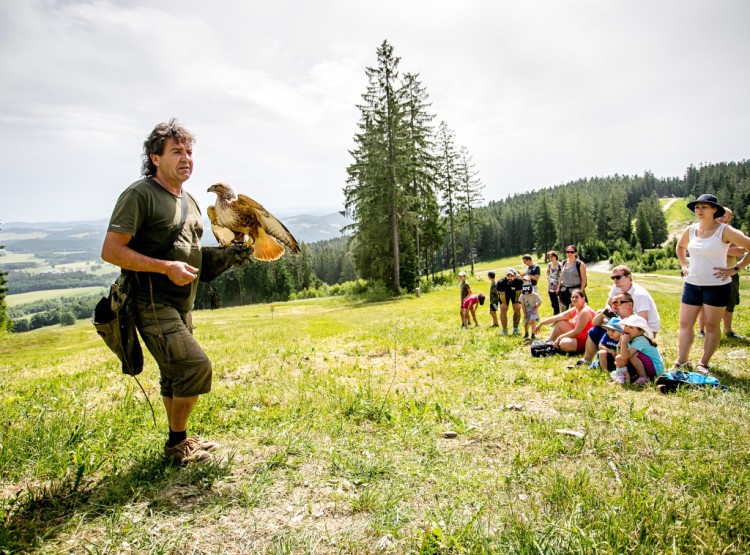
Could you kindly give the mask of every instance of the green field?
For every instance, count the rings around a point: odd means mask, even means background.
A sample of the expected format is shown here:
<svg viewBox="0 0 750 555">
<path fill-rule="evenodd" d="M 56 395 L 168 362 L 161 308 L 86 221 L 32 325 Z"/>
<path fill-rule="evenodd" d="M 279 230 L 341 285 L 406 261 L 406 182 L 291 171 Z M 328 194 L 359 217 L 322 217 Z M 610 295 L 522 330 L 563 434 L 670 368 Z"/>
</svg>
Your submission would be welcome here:
<svg viewBox="0 0 750 555">
<path fill-rule="evenodd" d="M 6 296 L 6 303 L 8 307 L 14 307 L 42 300 L 58 299 L 64 297 L 71 297 L 84 296 L 102 293 L 106 293 L 107 289 L 99 286 L 86 287 L 63 289 L 58 289 L 28 292 L 11 295 Z"/>
<path fill-rule="evenodd" d="M 681 198 L 661 198 L 660 203 L 663 210 L 665 206 L 669 207 L 664 211 L 670 233 L 676 233 L 681 231 L 695 220 L 695 216 L 693 212 L 687 208 L 685 199 Z"/>
<path fill-rule="evenodd" d="M 0 341 L 0 422 L 0 552 L 69 553 L 609 553 L 750 553 L 750 345 L 736 340 L 722 344 L 714 360 L 716 375 L 732 389 L 728 392 L 686 391 L 670 396 L 611 385 L 604 374 L 584 368 L 566 370 L 567 358 L 532 359 L 523 341 L 490 330 L 486 306 L 480 309 L 480 329 L 459 330 L 458 286 L 396 301 L 367 303 L 335 298 L 260 305 L 196 313 L 196 334 L 214 363 L 214 390 L 197 404 L 190 431 L 221 442 L 216 463 L 179 469 L 166 464 L 161 456 L 166 424 L 158 400 L 157 370 L 149 357 L 141 381 L 156 407 L 157 429 L 133 379 L 120 375 L 118 365 L 87 322 L 3 337 Z M 651 276 L 638 279 L 654 296 L 664 321 L 659 340 L 666 362 L 676 357 L 679 278 Z M 606 274 L 589 272 L 591 305 L 600 307 L 611 283 Z M 743 304 L 736 317 L 736 330 L 748 335 L 750 326 Z M 497 261 L 491 268 L 520 267 L 520 259 Z M 472 289 L 487 293 L 488 282 L 473 280 Z M 580 438 L 558 430 L 581 432 Z"/>
</svg>

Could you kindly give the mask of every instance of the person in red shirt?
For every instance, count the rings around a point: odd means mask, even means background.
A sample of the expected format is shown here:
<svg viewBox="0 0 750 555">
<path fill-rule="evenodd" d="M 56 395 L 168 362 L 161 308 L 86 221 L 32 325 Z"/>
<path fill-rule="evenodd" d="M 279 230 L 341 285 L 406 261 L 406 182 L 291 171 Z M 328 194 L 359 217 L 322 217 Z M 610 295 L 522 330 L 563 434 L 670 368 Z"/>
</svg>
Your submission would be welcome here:
<svg viewBox="0 0 750 555">
<path fill-rule="evenodd" d="M 595 315 L 595 311 L 587 305 L 587 298 L 585 292 L 580 289 L 574 289 L 571 294 L 571 300 L 573 307 L 557 315 L 551 316 L 540 321 L 535 328 L 537 335 L 543 325 L 554 323 L 551 335 L 548 340 L 553 342 L 555 346 L 569 353 L 579 353 L 585 350 L 588 329 L 592 328 L 592 320 Z"/>
<path fill-rule="evenodd" d="M 468 327 L 469 320 L 470 316 L 473 319 L 475 326 L 478 326 L 476 315 L 476 311 L 477 305 L 483 305 L 485 300 L 485 295 L 481 293 L 480 294 L 470 295 L 462 302 L 462 311 L 464 314 L 464 320 L 466 323 L 463 327 Z"/>
</svg>

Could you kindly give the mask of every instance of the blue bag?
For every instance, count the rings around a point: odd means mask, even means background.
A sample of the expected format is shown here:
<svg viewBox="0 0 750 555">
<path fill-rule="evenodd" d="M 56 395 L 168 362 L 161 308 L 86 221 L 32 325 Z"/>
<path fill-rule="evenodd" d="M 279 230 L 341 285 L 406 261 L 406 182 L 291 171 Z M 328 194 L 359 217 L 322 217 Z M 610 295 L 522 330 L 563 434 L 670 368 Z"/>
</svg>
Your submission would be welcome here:
<svg viewBox="0 0 750 555">
<path fill-rule="evenodd" d="M 662 374 L 656 379 L 656 385 L 661 393 L 672 393 L 683 387 L 706 387 L 717 388 L 725 392 L 728 388 L 720 383 L 718 379 L 714 377 L 695 372 L 669 371 Z"/>
</svg>

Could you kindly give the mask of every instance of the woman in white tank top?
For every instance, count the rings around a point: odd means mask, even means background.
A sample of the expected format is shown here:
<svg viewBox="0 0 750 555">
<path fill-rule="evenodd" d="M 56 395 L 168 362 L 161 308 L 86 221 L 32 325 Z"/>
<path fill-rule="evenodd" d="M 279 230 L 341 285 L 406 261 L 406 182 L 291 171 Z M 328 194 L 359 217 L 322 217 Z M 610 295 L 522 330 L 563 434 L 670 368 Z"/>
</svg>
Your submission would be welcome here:
<svg viewBox="0 0 750 555">
<path fill-rule="evenodd" d="M 726 256 L 731 242 L 750 250 L 750 238 L 729 225 L 716 222 L 715 218 L 723 216 L 725 210 L 714 195 L 704 194 L 686 205 L 696 214 L 697 222 L 685 229 L 677 244 L 676 251 L 685 281 L 680 305 L 678 358 L 672 368 L 679 369 L 689 365 L 689 354 L 694 338 L 694 325 L 702 308 L 705 320 L 705 337 L 702 356 L 695 370 L 702 373 L 708 373 L 710 358 L 718 347 L 721 337 L 720 324 L 731 294 L 731 276 L 737 273 L 750 262 L 743 259 L 733 267 L 726 267 Z"/>
</svg>

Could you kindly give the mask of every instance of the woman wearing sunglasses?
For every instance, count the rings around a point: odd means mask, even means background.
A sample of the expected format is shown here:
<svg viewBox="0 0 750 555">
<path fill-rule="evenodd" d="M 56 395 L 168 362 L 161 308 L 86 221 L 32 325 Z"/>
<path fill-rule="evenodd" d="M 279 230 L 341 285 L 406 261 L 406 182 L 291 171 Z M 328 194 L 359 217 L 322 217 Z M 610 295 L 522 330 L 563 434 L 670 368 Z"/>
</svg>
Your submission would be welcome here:
<svg viewBox="0 0 750 555">
<path fill-rule="evenodd" d="M 676 253 L 685 279 L 680 307 L 678 357 L 673 366 L 673 370 L 689 365 L 689 354 L 694 338 L 694 326 L 699 313 L 703 310 L 705 326 L 705 337 L 701 359 L 694 370 L 705 374 L 709 372 L 709 362 L 721 339 L 720 322 L 729 303 L 732 287 L 731 277 L 750 263 L 747 254 L 734 267 L 726 267 L 727 253 L 731 242 L 750 251 L 750 238 L 731 226 L 717 221 L 726 211 L 714 195 L 704 194 L 686 205 L 696 214 L 696 222 L 685 229 L 677 244 Z"/>
</svg>

